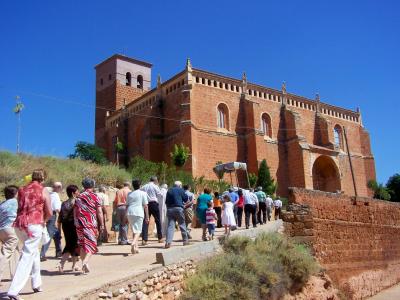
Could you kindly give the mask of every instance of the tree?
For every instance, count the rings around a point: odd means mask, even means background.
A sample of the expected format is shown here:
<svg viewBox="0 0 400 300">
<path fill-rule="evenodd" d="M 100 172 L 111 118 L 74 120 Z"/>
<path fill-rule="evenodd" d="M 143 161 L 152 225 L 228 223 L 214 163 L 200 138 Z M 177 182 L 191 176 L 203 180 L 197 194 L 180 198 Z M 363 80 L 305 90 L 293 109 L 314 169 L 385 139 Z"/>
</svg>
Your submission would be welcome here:
<svg viewBox="0 0 400 300">
<path fill-rule="evenodd" d="M 249 183 L 251 188 L 255 188 L 255 186 L 258 180 L 258 176 L 257 175 L 253 173 L 249 173 L 248 176 L 249 174 Z"/>
<path fill-rule="evenodd" d="M 105 155 L 105 150 L 93 144 L 81 141 L 78 141 L 75 146 L 75 150 L 74 154 L 69 155 L 69 158 L 78 158 L 82 160 L 89 161 L 90 161 L 97 164 L 105 164 L 108 162 Z"/>
<path fill-rule="evenodd" d="M 124 150 L 124 146 L 122 142 L 118 141 L 117 141 L 114 146 L 116 153 L 116 157 L 117 165 L 119 165 L 119 154 Z"/>
<path fill-rule="evenodd" d="M 374 193 L 374 198 L 384 200 L 390 200 L 391 198 L 391 196 L 388 190 L 383 184 L 379 184 L 374 180 L 370 180 L 367 185 Z"/>
<path fill-rule="evenodd" d="M 273 195 L 275 193 L 276 189 L 276 185 L 273 178 L 271 177 L 269 168 L 265 159 L 263 159 L 261 163 L 258 171 L 258 175 L 257 186 L 261 186 L 264 192 L 269 195 Z"/>
<path fill-rule="evenodd" d="M 391 201 L 400 202 L 400 174 L 398 173 L 397 173 L 392 176 L 389 179 L 386 185 L 386 189 L 387 188 L 389 192 L 391 197 Z"/>
<path fill-rule="evenodd" d="M 174 146 L 173 152 L 170 153 L 170 155 L 172 159 L 174 165 L 179 168 L 180 167 L 184 166 L 184 165 L 189 157 L 190 153 L 190 149 L 183 144 L 177 145 L 176 143 Z"/>
</svg>

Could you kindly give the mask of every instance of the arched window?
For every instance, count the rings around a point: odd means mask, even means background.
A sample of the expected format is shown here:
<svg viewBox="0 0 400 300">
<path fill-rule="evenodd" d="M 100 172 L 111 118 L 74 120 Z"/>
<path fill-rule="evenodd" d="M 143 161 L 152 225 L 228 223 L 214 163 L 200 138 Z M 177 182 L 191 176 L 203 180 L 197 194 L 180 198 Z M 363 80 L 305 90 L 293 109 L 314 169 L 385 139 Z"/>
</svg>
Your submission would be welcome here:
<svg viewBox="0 0 400 300">
<path fill-rule="evenodd" d="M 131 74 L 132 73 L 128 72 L 126 74 L 126 86 L 131 86 Z"/>
<path fill-rule="evenodd" d="M 221 102 L 218 106 L 217 111 L 217 124 L 218 128 L 223 128 L 227 130 L 229 130 L 229 114 L 228 109 L 226 105 L 222 103 Z"/>
<path fill-rule="evenodd" d="M 261 131 L 263 132 L 264 136 L 267 136 L 271 138 L 272 136 L 271 118 L 270 117 L 267 113 L 263 113 L 261 119 Z"/>
<path fill-rule="evenodd" d="M 143 89 L 143 77 L 142 75 L 138 75 L 137 78 L 137 88 L 142 89 Z"/>
<path fill-rule="evenodd" d="M 343 149 L 343 136 L 342 129 L 340 125 L 336 125 L 334 128 L 334 143 L 338 148 Z"/>
</svg>

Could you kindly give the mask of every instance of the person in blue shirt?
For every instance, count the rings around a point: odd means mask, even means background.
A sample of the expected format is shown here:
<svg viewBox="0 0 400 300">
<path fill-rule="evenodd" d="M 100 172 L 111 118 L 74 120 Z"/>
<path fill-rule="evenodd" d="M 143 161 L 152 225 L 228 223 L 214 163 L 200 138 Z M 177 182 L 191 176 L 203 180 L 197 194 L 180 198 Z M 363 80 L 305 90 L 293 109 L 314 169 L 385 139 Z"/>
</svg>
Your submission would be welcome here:
<svg viewBox="0 0 400 300">
<path fill-rule="evenodd" d="M 2 243 L 1 251 L 0 256 L 0 281 L 1 281 L 3 272 L 6 265 L 13 255 L 18 245 L 18 238 L 16 234 L 12 225 L 15 220 L 17 215 L 18 203 L 16 198 L 18 191 L 18 187 L 11 185 L 4 188 L 4 194 L 6 199 L 0 203 L 0 239 Z"/>
<path fill-rule="evenodd" d="M 211 190 L 208 188 L 204 188 L 204 193 L 199 196 L 197 200 L 196 215 L 197 219 L 200 221 L 202 229 L 202 237 L 203 241 L 208 241 L 207 236 L 206 229 L 207 231 L 206 218 L 206 211 L 208 208 L 208 202 L 212 201 Z"/>
<path fill-rule="evenodd" d="M 182 188 L 182 184 L 180 181 L 176 181 L 173 187 L 169 189 L 166 195 L 167 216 L 168 220 L 168 225 L 166 237 L 166 241 L 165 248 L 170 248 L 173 239 L 175 228 L 175 224 L 177 221 L 181 232 L 184 247 L 189 244 L 188 239 L 188 234 L 186 225 L 185 221 L 184 210 L 184 203 L 188 201 L 188 196 Z"/>
</svg>

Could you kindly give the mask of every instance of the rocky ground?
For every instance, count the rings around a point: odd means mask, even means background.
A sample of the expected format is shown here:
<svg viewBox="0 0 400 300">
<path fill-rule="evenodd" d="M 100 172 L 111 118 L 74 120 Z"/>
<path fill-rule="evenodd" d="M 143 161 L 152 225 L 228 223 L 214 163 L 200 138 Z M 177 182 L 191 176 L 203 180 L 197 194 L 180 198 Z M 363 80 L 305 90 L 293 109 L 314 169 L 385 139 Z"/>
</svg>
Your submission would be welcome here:
<svg viewBox="0 0 400 300">
<path fill-rule="evenodd" d="M 185 277 L 195 273 L 196 266 L 193 261 L 186 261 L 185 263 L 164 267 L 161 271 L 156 272 L 144 279 L 135 281 L 124 286 L 115 287 L 111 289 L 103 291 L 97 294 L 98 299 L 114 299 L 145 300 L 167 299 L 170 300 L 179 298 L 183 289 L 183 281 Z"/>
</svg>

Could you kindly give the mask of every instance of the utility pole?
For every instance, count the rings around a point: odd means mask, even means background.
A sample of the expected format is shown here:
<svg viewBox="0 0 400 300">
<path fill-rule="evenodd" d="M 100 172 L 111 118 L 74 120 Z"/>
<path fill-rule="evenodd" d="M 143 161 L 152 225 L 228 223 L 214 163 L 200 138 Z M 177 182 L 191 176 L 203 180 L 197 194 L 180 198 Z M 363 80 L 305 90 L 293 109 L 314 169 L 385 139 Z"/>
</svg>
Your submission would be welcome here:
<svg viewBox="0 0 400 300">
<path fill-rule="evenodd" d="M 21 113 L 24 108 L 24 104 L 21 102 L 20 97 L 21 96 L 17 96 L 15 97 L 16 103 L 16 105 L 13 110 L 14 112 L 17 116 L 17 138 L 16 153 L 19 154 L 20 152 L 20 146 L 21 128 Z"/>
</svg>

